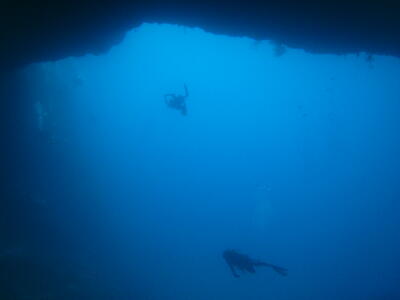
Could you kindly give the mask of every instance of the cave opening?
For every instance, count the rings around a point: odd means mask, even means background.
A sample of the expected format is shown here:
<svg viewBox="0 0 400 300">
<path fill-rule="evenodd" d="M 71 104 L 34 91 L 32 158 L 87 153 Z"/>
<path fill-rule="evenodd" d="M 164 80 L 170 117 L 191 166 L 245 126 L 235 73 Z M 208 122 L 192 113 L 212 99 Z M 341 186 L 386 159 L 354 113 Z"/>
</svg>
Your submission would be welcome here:
<svg viewBox="0 0 400 300">
<path fill-rule="evenodd" d="M 390 56 L 311 54 L 275 41 L 265 41 L 211 34 L 200 29 L 166 24 L 145 24 L 127 34 L 123 42 L 101 56 L 89 55 L 33 64 L 21 70 L 27 99 L 23 115 L 22 155 L 29 157 L 22 172 L 15 172 L 10 192 L 20 203 L 22 225 L 13 227 L 0 255 L 8 288 L 2 291 L 3 295 L 39 299 L 55 299 L 87 297 L 117 297 L 121 299 L 248 299 L 249 290 L 254 300 L 269 297 L 280 299 L 354 299 L 396 294 L 398 273 L 395 261 L 400 247 L 398 235 L 399 213 L 397 177 L 400 168 L 398 134 L 400 60 Z M 236 285 L 221 262 L 221 251 L 231 247 L 284 264 L 290 270 L 287 278 L 278 277 L 263 269 Z M 179 105 L 170 105 L 174 100 L 185 101 L 185 114 Z"/>
</svg>

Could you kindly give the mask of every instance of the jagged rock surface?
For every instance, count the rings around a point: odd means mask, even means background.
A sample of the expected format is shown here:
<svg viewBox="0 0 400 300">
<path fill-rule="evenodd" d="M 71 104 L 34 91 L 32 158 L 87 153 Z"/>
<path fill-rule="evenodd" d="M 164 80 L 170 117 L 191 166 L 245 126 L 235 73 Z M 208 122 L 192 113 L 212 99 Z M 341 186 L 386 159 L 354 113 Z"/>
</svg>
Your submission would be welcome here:
<svg viewBox="0 0 400 300">
<path fill-rule="evenodd" d="M 319 2 L 299 0 L 273 1 L 269 0 L 225 1 L 206 0 L 200 1 L 166 0 L 96 1 L 92 0 L 70 1 L 61 0 L 51 1 L 16 0 L 3 2 L 0 6 L 0 67 L 4 69 L 39 61 L 54 60 L 69 56 L 77 56 L 89 53 L 100 54 L 121 41 L 128 30 L 145 22 L 162 22 L 201 27 L 207 31 L 235 36 L 247 36 L 259 39 L 272 39 L 292 47 L 301 48 L 311 52 L 340 54 L 362 52 L 400 56 L 400 2 L 387 0 L 361 1 L 328 0 Z"/>
</svg>

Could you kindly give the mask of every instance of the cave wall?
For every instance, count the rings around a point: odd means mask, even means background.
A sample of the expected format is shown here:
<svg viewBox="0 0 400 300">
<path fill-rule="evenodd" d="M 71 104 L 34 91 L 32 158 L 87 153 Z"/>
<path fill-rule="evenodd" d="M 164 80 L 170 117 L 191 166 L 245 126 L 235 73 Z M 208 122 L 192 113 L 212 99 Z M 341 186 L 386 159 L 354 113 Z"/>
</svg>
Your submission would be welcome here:
<svg viewBox="0 0 400 300">
<path fill-rule="evenodd" d="M 400 56 L 400 2 L 387 0 L 353 1 L 336 0 L 316 1 L 295 0 L 273 1 L 268 0 L 226 1 L 205 0 L 179 1 L 167 0 L 95 1 L 91 0 L 71 1 L 44 1 L 14 0 L 0 3 L 0 24 L 2 29 L 0 33 L 0 68 L 12 68 L 33 62 L 59 59 L 68 56 L 79 56 L 87 53 L 100 54 L 121 41 L 128 30 L 138 26 L 144 22 L 163 22 L 200 27 L 210 32 L 238 36 L 246 36 L 258 39 L 272 39 L 291 47 L 304 49 L 309 52 L 342 54 L 362 52 Z"/>
</svg>

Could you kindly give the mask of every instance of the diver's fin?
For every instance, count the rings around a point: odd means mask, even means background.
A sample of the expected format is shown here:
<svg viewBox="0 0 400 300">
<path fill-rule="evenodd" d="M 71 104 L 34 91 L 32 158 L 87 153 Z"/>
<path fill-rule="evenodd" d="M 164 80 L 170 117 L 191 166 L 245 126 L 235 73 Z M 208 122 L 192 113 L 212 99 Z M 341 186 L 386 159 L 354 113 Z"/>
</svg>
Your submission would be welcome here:
<svg viewBox="0 0 400 300">
<path fill-rule="evenodd" d="M 288 270 L 285 268 L 274 265 L 260 261 L 253 261 L 253 265 L 256 266 L 261 266 L 270 267 L 276 272 L 283 276 L 287 276 Z"/>
<path fill-rule="evenodd" d="M 287 276 L 288 274 L 288 270 L 285 268 L 284 268 L 277 266 L 271 265 L 271 266 L 275 272 L 276 272 L 283 276 Z"/>
</svg>

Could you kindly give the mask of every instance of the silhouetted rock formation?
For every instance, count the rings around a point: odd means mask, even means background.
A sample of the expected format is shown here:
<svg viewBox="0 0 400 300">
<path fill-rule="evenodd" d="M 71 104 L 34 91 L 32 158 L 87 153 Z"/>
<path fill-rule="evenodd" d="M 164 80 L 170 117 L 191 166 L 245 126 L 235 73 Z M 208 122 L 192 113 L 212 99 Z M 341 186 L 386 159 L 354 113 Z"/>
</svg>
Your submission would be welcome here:
<svg viewBox="0 0 400 300">
<path fill-rule="evenodd" d="M 350 0 L 330 0 L 320 1 L 288 0 L 284 1 L 258 0 L 238 1 L 216 0 L 132 0 L 96 1 L 92 0 L 70 1 L 63 0 L 51 1 L 16 0 L 3 2 L 0 6 L 0 68 L 14 67 L 32 62 L 58 59 L 68 56 L 75 56 L 91 53 L 97 54 L 106 51 L 113 45 L 121 41 L 126 31 L 145 22 L 162 22 L 201 27 L 207 31 L 235 36 L 247 36 L 259 39 L 270 39 L 290 47 L 301 48 L 311 52 L 340 54 L 362 52 L 400 56 L 400 2 L 387 0 L 362 1 Z"/>
</svg>

